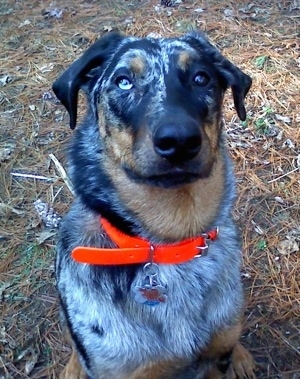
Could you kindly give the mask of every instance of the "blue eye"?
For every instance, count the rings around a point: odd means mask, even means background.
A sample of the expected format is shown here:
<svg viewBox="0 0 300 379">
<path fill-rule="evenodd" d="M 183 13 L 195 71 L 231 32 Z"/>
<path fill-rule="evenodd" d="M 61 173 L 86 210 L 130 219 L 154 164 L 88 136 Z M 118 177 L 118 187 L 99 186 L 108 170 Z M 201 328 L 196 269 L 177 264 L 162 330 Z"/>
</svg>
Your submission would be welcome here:
<svg viewBox="0 0 300 379">
<path fill-rule="evenodd" d="M 210 81 L 210 77 L 204 72 L 198 72 L 194 77 L 193 81 L 195 85 L 200 86 L 205 86 Z"/>
<path fill-rule="evenodd" d="M 122 90 L 127 91 L 133 88 L 133 84 L 130 79 L 124 76 L 121 77 L 117 78 L 116 83 L 118 87 Z"/>
</svg>

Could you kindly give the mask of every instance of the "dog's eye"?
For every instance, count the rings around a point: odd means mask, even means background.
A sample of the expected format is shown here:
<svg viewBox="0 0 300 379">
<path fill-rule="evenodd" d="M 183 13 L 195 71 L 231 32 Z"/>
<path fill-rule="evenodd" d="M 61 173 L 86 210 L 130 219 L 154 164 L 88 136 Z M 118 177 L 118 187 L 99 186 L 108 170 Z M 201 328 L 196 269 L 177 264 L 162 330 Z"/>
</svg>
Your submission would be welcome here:
<svg viewBox="0 0 300 379">
<path fill-rule="evenodd" d="M 130 79 L 124 76 L 117 78 L 116 83 L 119 88 L 126 91 L 131 89 L 133 86 L 133 84 Z"/>
<path fill-rule="evenodd" d="M 198 72 L 194 77 L 193 81 L 195 85 L 200 86 L 204 86 L 210 81 L 210 77 L 204 72 Z"/>
</svg>

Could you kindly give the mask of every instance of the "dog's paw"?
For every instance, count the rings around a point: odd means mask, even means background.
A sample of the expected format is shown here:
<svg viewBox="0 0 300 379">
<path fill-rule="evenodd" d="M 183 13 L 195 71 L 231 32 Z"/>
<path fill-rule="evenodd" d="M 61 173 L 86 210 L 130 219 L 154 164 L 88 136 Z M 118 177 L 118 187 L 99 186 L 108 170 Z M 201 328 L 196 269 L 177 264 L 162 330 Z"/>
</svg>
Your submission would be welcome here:
<svg viewBox="0 0 300 379">
<path fill-rule="evenodd" d="M 225 379 L 256 379 L 255 370 L 255 362 L 250 352 L 239 343 L 234 347 L 232 354 L 232 362 L 226 374 Z"/>
<path fill-rule="evenodd" d="M 64 369 L 59 376 L 59 379 L 87 379 L 86 375 L 81 366 L 77 353 L 73 351 L 69 361 Z"/>
</svg>

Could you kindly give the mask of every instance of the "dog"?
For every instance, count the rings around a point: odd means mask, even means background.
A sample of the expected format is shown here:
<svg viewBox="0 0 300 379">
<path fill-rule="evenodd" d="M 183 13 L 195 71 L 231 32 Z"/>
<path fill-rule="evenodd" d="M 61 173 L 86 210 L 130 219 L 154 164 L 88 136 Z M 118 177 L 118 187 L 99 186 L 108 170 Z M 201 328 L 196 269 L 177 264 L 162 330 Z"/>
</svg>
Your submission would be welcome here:
<svg viewBox="0 0 300 379">
<path fill-rule="evenodd" d="M 56 258 L 56 275 L 64 325 L 73 347 L 71 358 L 60 375 L 60 379 L 230 379 L 255 378 L 255 365 L 252 356 L 239 342 L 244 304 L 240 275 L 241 255 L 240 239 L 231 214 L 235 198 L 235 182 L 232 164 L 225 143 L 222 112 L 224 92 L 231 87 L 236 112 L 242 121 L 246 118 L 244 100 L 252 83 L 251 78 L 223 56 L 202 33 L 195 31 L 176 38 L 138 38 L 112 32 L 101 37 L 57 79 L 53 86 L 54 93 L 69 112 L 71 129 L 77 125 L 78 94 L 82 88 L 88 101 L 85 119 L 75 131 L 69 150 L 69 171 L 76 195 L 75 201 L 61 223 Z"/>
</svg>

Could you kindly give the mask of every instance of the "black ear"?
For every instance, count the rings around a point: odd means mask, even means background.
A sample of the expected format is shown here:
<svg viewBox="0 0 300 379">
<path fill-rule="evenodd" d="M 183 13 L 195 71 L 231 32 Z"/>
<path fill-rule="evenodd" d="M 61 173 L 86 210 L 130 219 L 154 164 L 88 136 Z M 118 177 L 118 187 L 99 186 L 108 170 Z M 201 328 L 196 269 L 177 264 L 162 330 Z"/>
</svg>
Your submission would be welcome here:
<svg viewBox="0 0 300 379">
<path fill-rule="evenodd" d="M 252 79 L 246 74 L 228 60 L 224 58 L 220 63 L 220 70 L 221 74 L 225 77 L 227 86 L 231 87 L 232 91 L 235 108 L 240 119 L 243 121 L 246 119 L 246 111 L 245 107 L 244 100 L 250 88 L 252 83 Z"/>
<path fill-rule="evenodd" d="M 211 63 L 215 65 L 222 78 L 224 89 L 231 87 L 233 95 L 234 103 L 239 118 L 244 121 L 246 118 L 246 112 L 244 102 L 245 97 L 251 87 L 252 79 L 248 75 L 244 73 L 236 66 L 224 57 L 215 46 L 211 44 L 203 34 L 199 32 L 192 32 L 183 38 L 190 43 L 197 51 Z"/>
<path fill-rule="evenodd" d="M 111 56 L 115 49 L 125 37 L 115 31 L 107 34 L 88 48 L 85 53 L 70 66 L 54 83 L 52 88 L 57 97 L 66 108 L 70 117 L 70 126 L 72 130 L 76 127 L 77 113 L 77 103 L 79 90 L 92 78 L 88 74 L 95 68 L 100 66 Z"/>
</svg>

